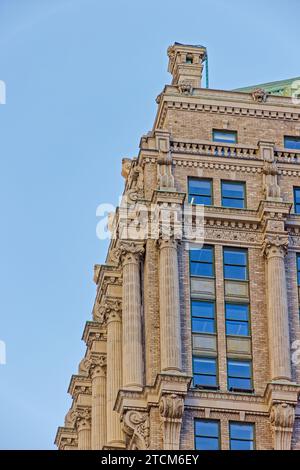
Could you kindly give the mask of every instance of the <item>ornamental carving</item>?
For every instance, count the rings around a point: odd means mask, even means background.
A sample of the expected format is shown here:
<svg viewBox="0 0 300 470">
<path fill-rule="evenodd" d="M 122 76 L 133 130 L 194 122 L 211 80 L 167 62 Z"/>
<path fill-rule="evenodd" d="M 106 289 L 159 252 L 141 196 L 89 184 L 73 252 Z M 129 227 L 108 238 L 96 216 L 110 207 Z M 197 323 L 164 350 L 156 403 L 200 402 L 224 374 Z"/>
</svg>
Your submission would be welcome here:
<svg viewBox="0 0 300 470">
<path fill-rule="evenodd" d="M 274 441 L 274 450 L 291 450 L 291 441 L 295 416 L 295 410 L 294 406 L 287 403 L 274 404 L 271 410 L 270 419 Z"/>
<path fill-rule="evenodd" d="M 147 413 L 143 413 L 135 410 L 131 410 L 124 413 L 123 419 L 123 429 L 127 437 L 128 445 L 128 449 L 133 450 L 145 450 L 149 448 L 150 434 L 150 430 L 149 417 Z"/>
<path fill-rule="evenodd" d="M 258 88 L 252 92 L 252 97 L 255 102 L 262 103 L 266 102 L 268 94 L 267 93 L 264 89 Z"/>
<path fill-rule="evenodd" d="M 104 302 L 103 304 L 99 305 L 99 307 L 94 313 L 95 317 L 94 319 L 104 326 L 111 321 L 121 321 L 122 305 L 122 304 L 121 300 L 117 299 L 111 299 L 107 298 Z"/>
<path fill-rule="evenodd" d="M 91 425 L 91 408 L 87 407 L 79 407 L 73 411 L 72 414 L 72 418 L 75 428 L 79 430 L 90 429 Z"/>
<path fill-rule="evenodd" d="M 178 84 L 178 86 L 179 92 L 184 95 L 192 95 L 193 91 L 193 87 L 189 82 L 183 81 Z"/>
<path fill-rule="evenodd" d="M 177 394 L 173 393 L 174 394 L 167 394 L 163 395 L 160 401 L 159 407 L 159 411 L 161 416 L 163 427 L 163 441 L 165 450 L 178 450 L 180 447 L 180 433 L 181 429 L 182 419 L 184 408 L 184 399 L 182 395 Z"/>
<path fill-rule="evenodd" d="M 280 256 L 282 257 L 286 255 L 288 247 L 289 239 L 288 240 L 288 235 L 283 235 L 283 236 L 267 234 L 264 241 L 263 246 L 263 253 L 269 258 L 273 256 Z"/>
<path fill-rule="evenodd" d="M 121 241 L 116 248 L 111 250 L 111 258 L 115 263 L 119 264 L 120 260 L 123 264 L 129 262 L 139 263 L 140 258 L 144 253 L 144 243 L 128 242 L 123 242 Z"/>
<path fill-rule="evenodd" d="M 107 364 L 106 355 L 97 353 L 90 353 L 87 359 L 86 360 L 86 368 L 88 371 L 90 377 L 92 378 L 105 375 L 106 367 Z"/>
</svg>

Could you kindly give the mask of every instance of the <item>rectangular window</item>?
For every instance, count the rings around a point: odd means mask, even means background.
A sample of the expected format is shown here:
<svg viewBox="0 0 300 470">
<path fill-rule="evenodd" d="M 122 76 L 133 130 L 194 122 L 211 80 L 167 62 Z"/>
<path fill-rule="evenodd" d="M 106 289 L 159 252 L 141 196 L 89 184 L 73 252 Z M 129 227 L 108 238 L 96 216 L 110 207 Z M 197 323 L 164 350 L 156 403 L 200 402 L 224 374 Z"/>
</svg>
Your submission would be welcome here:
<svg viewBox="0 0 300 470">
<path fill-rule="evenodd" d="M 300 254 L 297 254 L 297 281 L 299 287 L 300 285 Z"/>
<path fill-rule="evenodd" d="M 237 208 L 245 208 L 245 182 L 225 181 L 221 181 L 222 199 L 222 206 L 226 207 Z"/>
<path fill-rule="evenodd" d="M 250 336 L 249 325 L 249 304 L 244 304 L 226 303 L 225 306 L 226 330 L 226 335 L 245 336 Z"/>
<path fill-rule="evenodd" d="M 284 139 L 284 147 L 287 149 L 293 149 L 300 150 L 300 137 L 290 136 L 285 136 Z"/>
<path fill-rule="evenodd" d="M 220 450 L 220 426 L 219 421 L 196 419 L 195 422 L 195 450 Z"/>
<path fill-rule="evenodd" d="M 216 330 L 215 323 L 215 302 L 211 301 L 205 301 L 191 300 L 192 318 L 192 333 L 214 334 Z"/>
<path fill-rule="evenodd" d="M 193 178 L 189 178 L 188 183 L 189 203 L 194 204 L 200 204 L 209 206 L 212 205 L 212 180 L 207 179 Z"/>
<path fill-rule="evenodd" d="M 234 422 L 229 423 L 230 431 L 230 450 L 254 450 L 255 447 L 254 442 L 254 424 Z"/>
<path fill-rule="evenodd" d="M 207 277 L 214 277 L 214 256 L 213 247 L 205 245 L 202 249 L 190 249 L 190 271 L 192 276 Z"/>
<path fill-rule="evenodd" d="M 300 188 L 296 188 L 295 186 L 294 191 L 294 207 L 295 213 L 300 213 Z"/>
<path fill-rule="evenodd" d="M 223 251 L 224 267 L 224 278 L 232 280 L 240 280 L 244 281 L 248 280 L 248 257 L 246 249 L 232 248 L 228 247 L 224 247 Z"/>
<path fill-rule="evenodd" d="M 236 131 L 218 130 L 213 130 L 213 141 L 216 142 L 220 142 L 232 144 L 237 142 L 237 133 Z"/>
<path fill-rule="evenodd" d="M 228 383 L 228 389 L 231 391 L 252 391 L 253 387 L 252 386 L 252 361 L 247 361 L 228 359 L 227 363 Z"/>
<path fill-rule="evenodd" d="M 194 386 L 202 388 L 217 388 L 217 364 L 215 358 L 209 358 L 193 356 L 193 374 Z"/>
</svg>

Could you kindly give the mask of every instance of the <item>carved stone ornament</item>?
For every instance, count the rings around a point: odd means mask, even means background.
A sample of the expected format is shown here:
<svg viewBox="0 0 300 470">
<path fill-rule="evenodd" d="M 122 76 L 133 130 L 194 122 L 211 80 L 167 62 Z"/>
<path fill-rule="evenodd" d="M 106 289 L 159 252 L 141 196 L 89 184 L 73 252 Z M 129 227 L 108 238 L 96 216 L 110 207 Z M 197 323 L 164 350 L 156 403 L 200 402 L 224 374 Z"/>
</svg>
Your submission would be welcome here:
<svg viewBox="0 0 300 470">
<path fill-rule="evenodd" d="M 144 252 L 144 247 L 142 243 L 137 243 L 129 241 L 129 242 L 121 241 L 116 248 L 113 249 L 110 256 L 113 262 L 117 263 L 119 264 L 120 260 L 122 263 L 130 261 L 134 262 L 138 262 L 140 258 Z"/>
<path fill-rule="evenodd" d="M 271 410 L 270 419 L 274 441 L 274 450 L 291 450 L 291 443 L 293 428 L 295 417 L 295 409 L 293 405 L 285 403 L 274 404 Z"/>
<path fill-rule="evenodd" d="M 160 401 L 159 410 L 161 417 L 163 425 L 163 434 L 164 450 L 178 450 L 180 445 L 180 433 L 184 408 L 184 400 L 183 396 L 173 393 L 175 394 L 169 394 L 163 395 Z"/>
<path fill-rule="evenodd" d="M 286 255 L 288 247 L 289 242 L 288 235 L 278 236 L 280 235 L 274 235 L 268 234 L 265 238 L 263 245 L 263 253 L 269 258 L 273 256 L 279 256 L 283 257 Z"/>
<path fill-rule="evenodd" d="M 86 359 L 86 368 L 88 371 L 90 377 L 93 378 L 100 375 L 104 375 L 105 373 L 107 362 L 106 358 L 107 359 L 105 354 L 94 353 L 90 353 L 90 354 Z"/>
<path fill-rule="evenodd" d="M 134 410 L 130 410 L 124 413 L 123 420 L 123 429 L 127 437 L 128 445 L 129 450 L 145 450 L 149 448 L 150 429 L 149 418 L 148 414 Z"/>
<path fill-rule="evenodd" d="M 178 84 L 178 86 L 179 92 L 184 95 L 192 95 L 193 91 L 193 87 L 190 82 L 183 81 Z"/>
<path fill-rule="evenodd" d="M 102 325 L 106 325 L 110 321 L 121 321 L 122 305 L 121 300 L 117 299 L 106 299 L 104 303 L 98 306 L 100 307 L 96 309 L 95 314 L 95 321 L 100 321 L 98 322 Z"/>
<path fill-rule="evenodd" d="M 79 431 L 85 429 L 90 429 L 91 425 L 91 409 L 87 407 L 79 407 L 73 411 L 72 414 L 72 419 L 74 423 L 75 428 L 79 430 Z"/>
<path fill-rule="evenodd" d="M 266 102 L 268 94 L 264 89 L 258 88 L 252 92 L 252 97 L 255 102 L 262 103 Z"/>
<path fill-rule="evenodd" d="M 132 160 L 129 158 L 123 158 L 122 161 L 122 170 L 121 174 L 125 180 L 127 180 L 129 175 L 132 163 Z"/>
</svg>

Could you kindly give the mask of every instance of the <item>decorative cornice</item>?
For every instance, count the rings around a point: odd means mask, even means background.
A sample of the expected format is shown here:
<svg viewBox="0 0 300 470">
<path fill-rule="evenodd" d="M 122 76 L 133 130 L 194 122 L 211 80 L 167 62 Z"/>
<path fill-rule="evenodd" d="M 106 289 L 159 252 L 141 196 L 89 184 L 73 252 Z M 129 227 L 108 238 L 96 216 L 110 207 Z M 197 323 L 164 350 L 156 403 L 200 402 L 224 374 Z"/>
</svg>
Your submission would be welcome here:
<svg viewBox="0 0 300 470">
<path fill-rule="evenodd" d="M 72 447 L 77 448 L 78 446 L 78 439 L 76 430 L 72 428 L 66 426 L 64 427 L 59 427 L 55 438 L 55 444 L 60 450 L 64 450 L 66 446 L 67 447 Z"/>
</svg>

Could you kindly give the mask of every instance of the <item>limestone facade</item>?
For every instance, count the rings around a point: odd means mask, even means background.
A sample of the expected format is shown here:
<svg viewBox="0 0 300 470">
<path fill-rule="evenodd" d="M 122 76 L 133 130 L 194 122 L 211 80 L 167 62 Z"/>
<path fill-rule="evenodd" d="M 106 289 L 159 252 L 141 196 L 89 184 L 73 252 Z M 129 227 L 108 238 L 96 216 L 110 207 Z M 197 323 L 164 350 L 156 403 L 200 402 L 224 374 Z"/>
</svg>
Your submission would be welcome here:
<svg viewBox="0 0 300 470">
<path fill-rule="evenodd" d="M 254 447 L 259 450 L 284 449 L 300 450 L 300 408 L 298 400 L 300 381 L 300 333 L 297 270 L 297 255 L 300 251 L 300 218 L 294 211 L 294 187 L 300 187 L 300 150 L 284 148 L 284 136 L 300 136 L 300 106 L 289 97 L 201 88 L 201 77 L 206 49 L 198 46 L 184 46 L 176 43 L 168 49 L 169 69 L 173 76 L 172 85 L 167 85 L 157 99 L 158 109 L 152 131 L 141 138 L 138 158 L 123 159 L 122 174 L 125 179 L 124 202 L 131 221 L 152 206 L 159 215 L 156 236 L 130 237 L 124 231 L 121 207 L 116 212 L 112 229 L 113 235 L 105 264 L 95 266 L 94 280 L 97 288 L 92 320 L 86 323 L 83 336 L 87 349 L 77 375 L 72 376 L 69 389 L 73 402 L 62 427 L 57 430 L 56 443 L 59 449 L 195 449 L 195 420 L 218 421 L 220 428 L 220 449 L 230 449 L 230 423 L 252 423 L 255 430 Z M 190 250 L 194 241 L 176 235 L 180 222 L 175 216 L 188 201 L 188 178 L 203 178 L 212 181 L 212 204 L 204 207 L 204 244 L 213 247 L 214 255 L 215 348 L 207 356 L 217 358 L 217 388 L 193 386 L 193 337 L 191 321 L 191 300 L 193 296 L 190 266 Z M 223 276 L 223 247 L 245 248 L 248 254 L 248 301 L 250 308 L 251 333 L 246 353 L 232 353 L 232 357 L 251 358 L 253 387 L 251 391 L 229 390 L 227 365 L 231 347 L 226 332 L 225 305 L 230 287 L 234 289 Z M 222 206 L 221 181 L 242 181 L 246 188 L 245 207 L 240 209 Z M 237 132 L 237 142 L 227 143 L 213 141 L 213 130 Z M 161 215 L 166 208 L 174 214 L 168 236 L 163 233 Z"/>
</svg>

